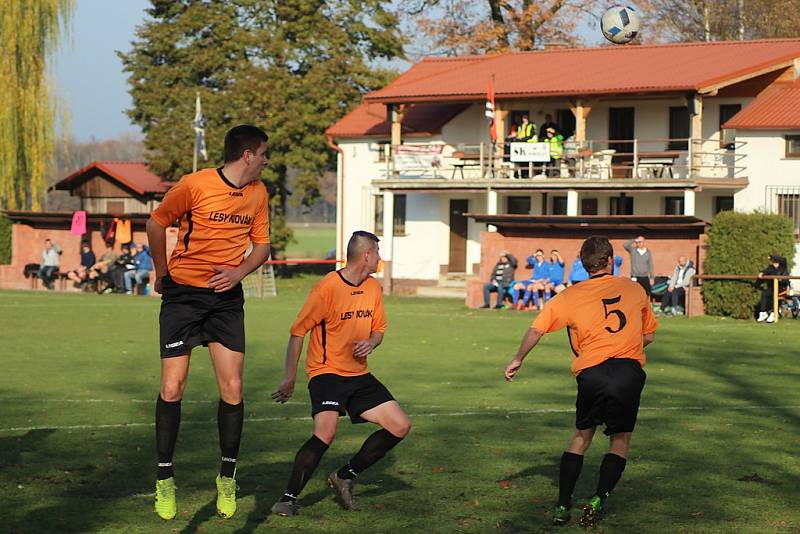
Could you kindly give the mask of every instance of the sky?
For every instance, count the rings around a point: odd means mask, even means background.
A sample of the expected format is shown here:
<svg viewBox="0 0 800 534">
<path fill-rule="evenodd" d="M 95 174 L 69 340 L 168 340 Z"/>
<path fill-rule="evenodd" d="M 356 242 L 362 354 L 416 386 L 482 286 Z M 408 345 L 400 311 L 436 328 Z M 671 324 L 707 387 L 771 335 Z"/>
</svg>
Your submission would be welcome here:
<svg viewBox="0 0 800 534">
<path fill-rule="evenodd" d="M 57 92 L 68 109 L 70 118 L 69 129 L 71 136 L 78 141 L 83 142 L 113 138 L 126 134 L 142 135 L 140 129 L 131 124 L 124 111 L 132 107 L 125 73 L 115 51 L 129 52 L 137 26 L 145 21 L 145 10 L 151 3 L 147 0 L 77 0 L 69 37 L 63 41 L 52 62 L 52 71 L 55 79 Z M 596 32 L 585 22 L 579 30 L 585 38 Z M 404 70 L 409 64 L 398 64 L 398 68 Z"/>
</svg>

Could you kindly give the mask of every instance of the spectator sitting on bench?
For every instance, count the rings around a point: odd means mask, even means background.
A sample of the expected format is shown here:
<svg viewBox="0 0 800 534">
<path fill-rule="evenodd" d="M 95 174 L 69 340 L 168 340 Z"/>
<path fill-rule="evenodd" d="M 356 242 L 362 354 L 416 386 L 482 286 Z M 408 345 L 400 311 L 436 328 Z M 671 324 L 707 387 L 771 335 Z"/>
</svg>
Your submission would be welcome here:
<svg viewBox="0 0 800 534">
<path fill-rule="evenodd" d="M 136 252 L 133 258 L 135 269 L 125 271 L 124 276 L 125 289 L 127 294 L 133 294 L 133 280 L 135 280 L 137 285 L 143 284 L 145 279 L 149 279 L 150 273 L 153 269 L 153 262 L 148 247 L 141 243 L 136 245 Z"/>
<path fill-rule="evenodd" d="M 106 288 L 106 292 L 112 291 L 117 292 L 125 292 L 125 274 L 126 272 L 135 270 L 135 265 L 130 248 L 130 244 L 123 244 L 121 247 L 121 253 L 114 262 L 110 269 L 111 284 Z"/>
<path fill-rule="evenodd" d="M 80 261 L 78 268 L 67 273 L 67 278 L 72 281 L 75 287 L 80 287 L 89 280 L 89 270 L 96 264 L 96 258 L 88 241 L 83 241 L 81 244 Z"/>
<path fill-rule="evenodd" d="M 109 270 L 117 258 L 117 256 L 113 249 L 113 242 L 110 241 L 105 243 L 106 249 L 105 251 L 101 256 L 99 260 L 89 269 L 89 279 L 93 281 L 100 279 L 105 279 L 110 286 L 111 282 L 109 274 Z"/>
<path fill-rule="evenodd" d="M 50 290 L 54 289 L 53 281 L 59 271 L 61 250 L 59 246 L 52 242 L 51 238 L 45 238 L 45 248 L 42 254 L 42 261 L 39 267 L 38 277 L 42 280 L 44 286 Z"/>
<path fill-rule="evenodd" d="M 775 317 L 773 308 L 774 304 L 773 295 L 773 281 L 770 279 L 763 289 L 760 301 L 757 310 L 759 314 L 757 318 L 757 322 L 761 322 L 774 323 Z M 787 259 L 776 253 L 772 253 L 769 257 L 770 264 L 758 275 L 759 279 L 765 276 L 788 276 Z M 779 293 L 786 291 L 789 285 L 789 280 L 778 280 L 778 289 Z"/>
<path fill-rule="evenodd" d="M 686 294 L 691 285 L 695 270 L 692 264 L 686 256 L 680 256 L 677 264 L 670 279 L 666 290 L 663 294 L 660 311 L 665 314 L 669 313 L 676 315 L 683 313 L 683 308 L 680 303 L 685 302 Z"/>
</svg>

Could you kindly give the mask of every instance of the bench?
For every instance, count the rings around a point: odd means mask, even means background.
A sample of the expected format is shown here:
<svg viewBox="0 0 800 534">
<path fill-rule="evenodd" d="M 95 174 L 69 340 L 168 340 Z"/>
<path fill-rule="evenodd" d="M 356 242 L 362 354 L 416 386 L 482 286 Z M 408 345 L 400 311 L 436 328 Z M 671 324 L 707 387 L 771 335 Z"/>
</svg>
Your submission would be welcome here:
<svg viewBox="0 0 800 534">
<path fill-rule="evenodd" d="M 465 179 L 464 172 L 463 173 L 465 167 L 479 167 L 481 164 L 481 154 L 476 152 L 454 151 L 450 157 L 454 158 L 456 161 L 453 162 L 453 172 L 451 178 L 455 180 L 456 172 L 460 172 L 461 176 L 461 179 Z"/>
</svg>

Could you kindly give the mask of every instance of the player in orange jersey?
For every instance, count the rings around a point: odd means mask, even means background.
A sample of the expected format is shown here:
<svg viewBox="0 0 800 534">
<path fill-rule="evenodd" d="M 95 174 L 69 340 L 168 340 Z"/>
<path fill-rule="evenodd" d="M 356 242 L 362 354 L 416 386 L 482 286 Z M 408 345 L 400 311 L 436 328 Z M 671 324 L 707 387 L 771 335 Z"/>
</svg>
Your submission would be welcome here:
<svg viewBox="0 0 800 534">
<path fill-rule="evenodd" d="M 235 514 L 235 470 L 244 417 L 242 382 L 245 346 L 242 278 L 263 264 L 269 253 L 268 195 L 260 176 L 267 163 L 267 134 L 255 126 L 241 125 L 231 129 L 226 135 L 224 145 L 224 165 L 185 175 L 169 191 L 147 223 L 147 232 L 155 270 L 155 290 L 162 294 L 160 319 L 161 384 L 156 406 L 156 434 L 158 461 L 155 508 L 160 517 L 171 520 L 176 514 L 176 503 L 172 461 L 180 421 L 181 401 L 186 383 L 192 348 L 201 345 L 208 346 L 219 389 L 218 422 L 221 456 L 221 468 L 216 480 L 218 514 L 227 518 Z M 176 221 L 180 223 L 178 242 L 167 264 L 166 229 Z M 252 250 L 249 256 L 244 255 L 252 242 Z"/>
<path fill-rule="evenodd" d="M 505 369 L 505 379 L 511 382 L 520 369 L 526 356 L 536 345 L 544 334 L 566 327 L 574 357 L 571 368 L 577 382 L 576 431 L 561 459 L 558 503 L 555 508 L 553 522 L 561 525 L 569 520 L 573 491 L 581 470 L 584 454 L 590 445 L 597 426 L 605 424 L 604 433 L 610 437 L 610 445 L 601 465 L 596 493 L 584 508 L 580 524 L 591 527 L 601 518 L 606 499 L 620 478 L 625 467 L 631 436 L 636 422 L 641 394 L 647 376 L 642 368 L 645 362 L 644 347 L 653 341 L 657 324 L 646 293 L 640 285 L 627 279 L 613 276 L 613 249 L 607 238 L 594 236 L 587 239 L 581 247 L 580 258 L 591 278 L 561 292 L 549 302 L 524 336 L 516 355 Z"/>
<path fill-rule="evenodd" d="M 377 236 L 368 232 L 356 231 L 347 246 L 347 264 L 343 269 L 326 275 L 313 289 L 293 325 L 287 348 L 284 379 L 272 396 L 278 402 L 286 402 L 294 392 L 298 363 L 306 333 L 311 332 L 305 367 L 308 376 L 314 426 L 313 434 L 297 453 L 285 493 L 271 510 L 280 516 L 292 516 L 298 513 L 297 498 L 335 436 L 339 417 L 347 413 L 353 423 L 371 422 L 382 427 L 367 438 L 359 451 L 343 466 L 329 475 L 328 482 L 341 505 L 348 510 L 356 509 L 352 492 L 354 477 L 380 459 L 407 435 L 411 425 L 406 415 L 386 387 L 369 372 L 366 359 L 382 341 L 387 324 L 384 313 L 381 286 L 370 274 L 376 272 L 380 259 Z"/>
</svg>

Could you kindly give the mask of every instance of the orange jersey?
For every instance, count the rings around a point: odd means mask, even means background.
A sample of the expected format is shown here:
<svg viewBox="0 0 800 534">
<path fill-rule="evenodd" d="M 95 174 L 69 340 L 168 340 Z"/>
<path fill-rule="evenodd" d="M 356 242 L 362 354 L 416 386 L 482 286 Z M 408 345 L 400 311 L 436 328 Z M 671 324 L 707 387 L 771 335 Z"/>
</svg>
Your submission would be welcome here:
<svg viewBox="0 0 800 534">
<path fill-rule="evenodd" d="M 309 379 L 321 374 L 331 373 L 342 376 L 356 376 L 368 373 L 366 360 L 356 360 L 353 355 L 353 345 L 355 341 L 367 340 L 373 332 L 384 332 L 387 326 L 384 310 L 381 286 L 374 278 L 369 277 L 357 286 L 351 284 L 337 271 L 328 274 L 314 287 L 290 330 L 293 336 L 304 337 L 309 330 L 312 332 L 306 358 L 306 372 Z"/>
<path fill-rule="evenodd" d="M 182 177 L 167 193 L 162 202 L 151 215 L 152 219 L 163 227 L 168 227 L 179 218 L 180 226 L 177 244 L 169 260 L 168 271 L 174 281 L 181 284 L 206 288 L 209 279 L 215 274 L 213 267 L 234 268 L 240 265 L 250 242 L 257 244 L 269 244 L 268 196 L 264 184 L 259 181 L 251 182 L 239 188 L 229 182 L 220 169 L 209 168 Z"/>
<path fill-rule="evenodd" d="M 571 366 L 572 373 L 576 376 L 584 369 L 595 366 L 610 358 L 628 358 L 636 360 L 644 367 L 643 335 L 655 332 L 658 323 L 652 311 L 648 297 L 640 285 L 626 278 L 600 275 L 568 288 L 549 301 L 531 327 L 546 334 L 567 327 L 569 340 L 575 357 Z"/>
</svg>

